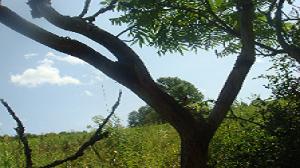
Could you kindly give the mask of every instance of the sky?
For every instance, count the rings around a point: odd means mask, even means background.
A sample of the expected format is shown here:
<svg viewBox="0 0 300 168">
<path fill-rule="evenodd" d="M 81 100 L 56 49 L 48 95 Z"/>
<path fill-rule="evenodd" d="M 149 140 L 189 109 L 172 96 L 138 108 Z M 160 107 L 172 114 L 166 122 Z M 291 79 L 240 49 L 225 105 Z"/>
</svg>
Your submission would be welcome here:
<svg viewBox="0 0 300 168">
<path fill-rule="evenodd" d="M 0 98 L 5 100 L 12 108 L 23 122 L 26 129 L 26 133 L 41 134 L 53 132 L 58 133 L 62 131 L 81 131 L 86 130 L 87 125 L 94 125 L 92 117 L 98 115 L 107 116 L 112 106 L 117 101 L 119 90 L 123 92 L 120 105 L 115 112 L 121 120 L 123 125 L 127 126 L 127 117 L 130 112 L 146 104 L 142 100 L 125 87 L 111 79 L 98 70 L 79 59 L 56 51 L 40 44 L 0 24 Z M 216 99 L 226 79 L 234 64 L 237 54 L 222 58 L 217 58 L 213 51 L 198 50 L 197 54 L 187 51 L 183 57 L 179 53 L 167 54 L 161 57 L 156 53 L 156 49 L 145 46 L 141 48 L 135 45 L 131 46 L 144 62 L 153 78 L 166 77 L 177 77 L 190 82 L 204 94 L 207 99 Z M 26 4 L 27 0 L 2 0 L 2 4 L 8 7 L 29 21 L 61 36 L 68 36 L 83 42 L 89 45 L 109 58 L 114 59 L 112 55 L 104 48 L 80 35 L 64 31 L 53 26 L 43 19 L 31 19 L 30 10 Z M 258 57 L 247 78 L 237 100 L 249 102 L 248 98 L 253 94 L 260 94 L 262 98 L 266 98 L 270 95 L 270 91 L 262 86 L 268 82 L 262 79 L 252 80 L 259 75 L 269 73 L 265 71 L 271 66 L 269 59 Z M 80 14 L 84 0 L 52 0 L 53 8 L 65 15 L 75 16 Z M 4 106 L 0 105 L 0 135 L 15 135 L 16 124 Z M 126 26 L 112 26 L 107 18 L 118 17 L 118 13 L 108 12 L 97 17 L 96 23 L 99 27 L 116 35 L 126 28 Z M 94 1 L 91 11 L 95 11 L 100 8 L 99 1 Z"/>
</svg>

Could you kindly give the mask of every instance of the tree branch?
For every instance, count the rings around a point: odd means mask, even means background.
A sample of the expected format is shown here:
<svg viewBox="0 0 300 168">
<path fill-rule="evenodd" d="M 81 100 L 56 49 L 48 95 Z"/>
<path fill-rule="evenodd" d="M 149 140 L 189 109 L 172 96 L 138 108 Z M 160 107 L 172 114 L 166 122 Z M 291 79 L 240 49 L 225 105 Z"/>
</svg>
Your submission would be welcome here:
<svg viewBox="0 0 300 168">
<path fill-rule="evenodd" d="M 62 160 L 58 160 L 52 163 L 42 167 L 40 168 L 48 168 L 56 166 L 66 162 L 69 161 L 75 160 L 80 157 L 84 155 L 84 150 L 90 146 L 94 145 L 96 142 L 102 139 L 107 137 L 108 136 L 108 132 L 101 133 L 103 128 L 109 120 L 110 118 L 114 113 L 117 107 L 119 106 L 121 98 L 122 93 L 121 89 L 119 92 L 119 96 L 117 101 L 116 102 L 112 107 L 112 111 L 111 112 L 104 121 L 99 127 L 94 134 L 90 139 L 90 140 L 86 142 L 79 148 L 75 154 Z"/>
<path fill-rule="evenodd" d="M 85 5 L 83 9 L 83 10 L 79 16 L 81 19 L 88 11 L 88 10 L 91 0 L 87 0 L 85 1 Z"/>
<path fill-rule="evenodd" d="M 119 1 L 117 0 L 112 0 L 108 6 L 104 8 L 102 8 L 97 12 L 93 15 L 89 17 L 85 18 L 85 20 L 94 21 L 95 21 L 95 18 L 99 16 L 99 15 L 115 8 L 115 4 Z"/>
<path fill-rule="evenodd" d="M 241 10 L 240 17 L 241 27 L 240 25 L 241 37 L 242 49 L 240 54 L 237 59 L 235 65 L 227 79 L 227 80 L 221 91 L 213 109 L 208 118 L 208 121 L 214 131 L 216 130 L 229 110 L 231 105 L 238 94 L 247 75 L 255 60 L 254 41 L 253 22 L 252 24 L 253 14 L 253 4 L 251 0 L 248 0 L 248 3 L 243 4 Z"/>
<path fill-rule="evenodd" d="M 208 11 L 213 17 L 216 20 L 214 21 L 220 24 L 220 25 L 217 24 L 218 27 L 222 29 L 229 34 L 230 34 L 238 38 L 241 38 L 241 34 L 233 30 L 221 19 L 213 12 L 210 6 L 209 0 L 205 0 L 206 2 L 207 7 Z M 274 53 L 270 54 L 272 55 L 276 55 L 280 53 L 282 53 L 283 50 L 277 50 L 271 47 L 255 41 L 255 45 L 256 45 L 260 47 L 268 50 Z M 285 52 L 286 54 L 286 51 Z"/>
<path fill-rule="evenodd" d="M 117 35 L 115 36 L 118 37 L 119 37 L 126 32 L 136 27 L 136 25 L 132 25 L 134 26 L 131 26 L 121 32 Z"/>
<path fill-rule="evenodd" d="M 8 103 L 3 100 L 5 99 L 1 99 L 2 104 L 5 106 L 10 114 L 17 123 L 18 126 L 15 129 L 18 135 L 19 135 L 22 142 L 24 146 L 24 151 L 26 158 L 26 167 L 27 167 L 31 168 L 33 164 L 32 163 L 31 157 L 32 157 L 31 153 L 32 151 L 29 146 L 28 143 L 27 139 L 24 134 L 25 130 L 25 128 L 22 123 L 20 119 L 17 117 L 15 113 L 8 104 Z"/>
<path fill-rule="evenodd" d="M 280 44 L 283 49 L 287 51 L 288 55 L 295 59 L 296 59 L 297 62 L 300 63 L 300 49 L 293 45 L 287 43 L 284 38 L 282 34 L 284 31 L 282 27 L 282 7 L 283 9 L 284 0 L 280 0 L 278 6 L 277 5 L 277 10 L 275 14 L 275 23 L 277 39 L 279 44 Z"/>
<path fill-rule="evenodd" d="M 101 29 L 92 23 L 88 23 L 84 20 L 80 18 L 61 15 L 61 14 L 51 7 L 51 4 L 43 1 L 37 3 L 36 8 L 31 10 L 36 10 L 41 13 L 44 18 L 52 24 L 60 28 L 65 30 L 70 31 L 81 34 L 87 37 L 108 49 L 118 60 L 118 61 L 128 65 L 131 65 L 141 61 L 135 52 L 117 37 Z"/>
<path fill-rule="evenodd" d="M 91 65 L 107 74 L 109 76 L 113 75 L 119 70 L 119 66 L 114 62 L 108 59 L 104 56 L 85 44 L 73 39 L 61 37 L 56 35 L 41 28 L 27 21 L 6 7 L 0 4 L 0 22 L 12 29 L 38 42 L 56 50 L 76 57 L 85 61 Z"/>
<path fill-rule="evenodd" d="M 179 133 L 183 133 L 190 128 L 200 128 L 199 124 L 192 114 L 190 113 L 175 101 L 173 97 L 161 90 L 153 80 L 144 64 L 137 54 L 121 40 L 113 35 L 99 28 L 92 23 L 88 23 L 83 19 L 76 17 L 62 16 L 51 7 L 47 0 L 38 1 L 34 0 L 37 4 L 33 10 L 38 10 L 38 12 L 41 16 L 46 18 L 49 22 L 60 28 L 82 34 L 102 45 L 115 55 L 118 60 L 117 62 L 113 62 L 91 48 L 75 40 L 62 38 L 39 27 L 25 20 L 4 6 L 0 6 L 0 22 L 16 31 L 52 48 L 79 58 L 87 62 L 121 84 L 127 87 L 153 108 L 175 128 Z"/>
</svg>

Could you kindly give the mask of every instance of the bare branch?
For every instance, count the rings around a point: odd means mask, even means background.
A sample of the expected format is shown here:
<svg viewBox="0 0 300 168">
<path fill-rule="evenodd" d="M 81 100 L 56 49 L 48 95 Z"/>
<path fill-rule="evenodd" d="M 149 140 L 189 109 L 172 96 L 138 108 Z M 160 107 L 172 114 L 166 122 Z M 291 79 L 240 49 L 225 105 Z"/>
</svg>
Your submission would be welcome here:
<svg viewBox="0 0 300 168">
<path fill-rule="evenodd" d="M 134 26 L 131 26 L 121 32 L 117 35 L 115 36 L 117 37 L 121 36 L 121 35 L 130 30 L 134 28 L 136 25 L 132 25 Z"/>
<path fill-rule="evenodd" d="M 253 124 L 260 126 L 262 128 L 266 127 L 265 126 L 257 122 L 255 122 L 250 120 L 235 116 L 231 117 L 227 117 L 225 118 L 232 119 L 236 119 L 241 120 L 252 123 Z M 241 124 L 243 123 L 239 123 L 243 128 L 245 126 Z"/>
<path fill-rule="evenodd" d="M 91 0 L 86 0 L 85 3 L 85 5 L 83 10 L 79 16 L 81 19 L 88 11 L 88 10 Z"/>
<path fill-rule="evenodd" d="M 108 6 L 104 8 L 102 8 L 97 12 L 93 15 L 89 17 L 83 19 L 91 21 L 95 21 L 95 18 L 99 16 L 99 15 L 104 13 L 115 8 L 115 4 L 119 1 L 117 0 L 112 0 Z"/>
<path fill-rule="evenodd" d="M 116 102 L 112 107 L 112 112 L 110 114 L 103 122 L 99 127 L 95 134 L 97 134 L 97 132 L 100 133 L 98 132 L 102 132 L 101 131 L 104 126 L 108 121 L 109 119 L 114 113 L 117 107 L 119 106 L 121 98 L 122 93 L 121 89 L 119 92 L 119 96 L 117 101 Z"/>
<path fill-rule="evenodd" d="M 33 164 L 32 163 L 31 157 L 32 157 L 31 153 L 32 151 L 29 146 L 28 143 L 27 139 L 24 134 L 25 130 L 25 128 L 22 123 L 20 119 L 17 117 L 15 113 L 8 104 L 8 103 L 3 100 L 5 99 L 1 99 L 2 104 L 5 106 L 10 114 L 17 123 L 18 126 L 15 129 L 17 133 L 20 137 L 20 139 L 22 142 L 24 146 L 24 150 L 26 158 L 26 167 L 32 167 Z"/>
<path fill-rule="evenodd" d="M 79 148 L 75 154 L 62 160 L 58 160 L 52 163 L 42 167 L 40 168 L 48 168 L 56 166 L 66 162 L 69 161 L 75 160 L 80 157 L 84 155 L 84 150 L 88 148 L 88 147 L 93 145 L 98 141 L 102 139 L 107 137 L 108 136 L 108 132 L 106 132 L 102 133 L 102 130 L 105 125 L 109 120 L 110 118 L 114 113 L 117 107 L 119 106 L 121 98 L 122 93 L 121 89 L 119 92 L 119 96 L 117 101 L 116 102 L 112 107 L 112 111 L 111 112 L 104 121 L 99 127 L 94 134 L 90 139 L 90 140 L 86 142 Z"/>
</svg>

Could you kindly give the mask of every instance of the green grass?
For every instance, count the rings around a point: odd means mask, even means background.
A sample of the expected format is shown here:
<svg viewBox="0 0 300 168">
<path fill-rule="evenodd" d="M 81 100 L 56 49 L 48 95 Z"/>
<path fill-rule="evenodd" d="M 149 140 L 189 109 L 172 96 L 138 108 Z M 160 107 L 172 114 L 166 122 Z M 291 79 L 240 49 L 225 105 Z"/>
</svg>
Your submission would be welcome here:
<svg viewBox="0 0 300 168">
<path fill-rule="evenodd" d="M 87 149 L 84 156 L 75 161 L 65 163 L 58 167 L 179 167 L 180 150 L 178 134 L 169 124 L 163 124 L 165 125 L 148 126 L 130 129 L 121 129 L 112 131 L 109 137 L 98 142 L 91 148 L 91 147 Z M 91 136 L 91 133 L 78 132 L 78 133 L 63 134 L 61 135 L 52 133 L 52 134 L 41 135 L 36 138 L 29 138 L 29 143 L 32 150 L 34 167 L 42 166 L 50 163 L 58 159 L 62 159 L 73 154 L 81 144 Z M 0 167 L 24 167 L 25 159 L 21 145 L 18 140 L 12 137 L 5 136 L 0 142 Z"/>
<path fill-rule="evenodd" d="M 89 148 L 85 151 L 85 155 L 77 160 L 60 165 L 59 167 L 85 167 L 97 168 L 101 167 L 105 168 L 112 167 L 148 168 L 153 167 L 165 168 L 174 167 L 179 167 L 180 157 L 180 140 L 177 132 L 169 124 L 145 126 L 141 127 L 125 129 L 121 127 L 117 129 L 113 123 L 106 129 L 110 131 L 109 137 L 98 142 L 94 146 Z M 276 167 L 278 161 L 277 157 L 291 157 L 288 159 L 297 160 L 297 154 L 294 158 L 284 154 L 295 151 L 294 148 L 290 149 L 281 147 L 283 145 L 281 141 L 283 137 L 271 135 L 264 129 L 253 123 L 240 120 L 230 119 L 225 119 L 213 138 L 209 147 L 209 167 L 215 167 L 219 168 L 228 167 Z M 62 159 L 75 153 L 79 146 L 89 139 L 92 133 L 85 132 L 69 133 L 64 133 L 56 134 L 52 133 L 44 135 L 35 136 L 28 136 L 29 144 L 33 152 L 33 162 L 35 167 L 46 165 L 58 159 Z M 25 159 L 23 152 L 22 145 L 17 138 L 13 137 L 5 136 L 0 138 L 0 167 L 24 167 Z M 264 124 L 258 107 L 250 106 L 241 106 L 234 108 L 234 112 L 237 117 L 248 119 L 252 121 Z M 295 133 L 300 127 L 295 128 L 294 134 L 296 139 L 291 139 L 287 142 L 298 142 L 291 146 L 297 148 L 300 137 Z M 293 119 L 291 123 L 297 123 Z"/>
</svg>

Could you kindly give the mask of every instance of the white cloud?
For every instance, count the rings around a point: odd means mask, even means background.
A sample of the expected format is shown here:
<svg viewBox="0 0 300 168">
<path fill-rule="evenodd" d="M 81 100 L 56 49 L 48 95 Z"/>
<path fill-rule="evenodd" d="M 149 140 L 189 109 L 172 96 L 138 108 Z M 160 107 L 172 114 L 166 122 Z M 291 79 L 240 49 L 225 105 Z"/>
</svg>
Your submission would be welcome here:
<svg viewBox="0 0 300 168">
<path fill-rule="evenodd" d="M 14 83 L 21 85 L 30 87 L 34 87 L 40 84 L 47 83 L 55 84 L 59 85 L 74 84 L 80 84 L 80 81 L 69 76 L 61 77 L 60 78 L 59 70 L 56 68 L 52 68 L 53 61 L 46 58 L 45 60 L 39 61 L 40 65 L 35 68 L 37 69 L 30 69 L 32 68 L 25 70 L 20 76 L 19 74 L 15 75 L 11 75 L 11 81 Z"/>
<path fill-rule="evenodd" d="M 261 59 L 256 59 L 256 63 L 263 63 L 265 62 Z"/>
<path fill-rule="evenodd" d="M 35 53 L 32 53 L 24 55 L 25 59 L 28 59 L 34 56 L 37 56 L 39 54 Z"/>
<path fill-rule="evenodd" d="M 46 59 L 39 61 L 39 63 L 44 64 L 50 66 L 54 63 L 53 61 L 46 58 Z"/>
<path fill-rule="evenodd" d="M 94 95 L 92 93 L 88 91 L 84 91 L 86 95 L 90 96 Z"/>
<path fill-rule="evenodd" d="M 96 76 L 95 79 L 99 81 L 103 81 L 103 78 L 99 76 Z"/>
<path fill-rule="evenodd" d="M 87 63 L 82 60 L 78 58 L 72 56 L 60 57 L 62 56 L 57 56 L 53 53 L 52 52 L 48 52 L 46 55 L 46 57 L 62 61 L 65 61 L 71 64 L 80 64 L 82 65 Z"/>
<path fill-rule="evenodd" d="M 102 81 L 108 78 L 105 74 L 97 69 L 96 68 L 93 72 L 95 75 L 94 79 L 98 81 Z"/>
<path fill-rule="evenodd" d="M 0 126 L 2 126 L 2 123 L 0 123 Z"/>
</svg>

